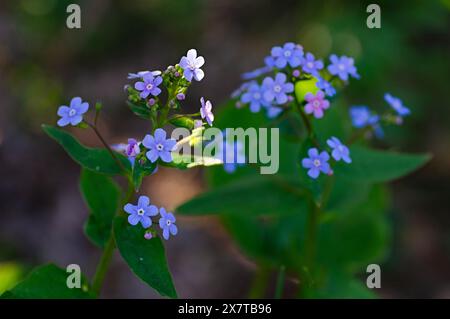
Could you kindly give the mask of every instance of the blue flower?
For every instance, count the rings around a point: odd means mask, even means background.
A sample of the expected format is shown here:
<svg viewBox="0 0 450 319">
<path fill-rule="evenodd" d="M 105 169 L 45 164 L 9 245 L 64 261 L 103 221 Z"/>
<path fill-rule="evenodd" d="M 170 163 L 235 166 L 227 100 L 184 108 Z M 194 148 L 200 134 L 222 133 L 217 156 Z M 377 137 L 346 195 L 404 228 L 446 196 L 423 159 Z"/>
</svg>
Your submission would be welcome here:
<svg viewBox="0 0 450 319">
<path fill-rule="evenodd" d="M 267 105 L 263 97 L 264 92 L 260 86 L 259 86 L 256 82 L 251 84 L 246 92 L 241 96 L 241 102 L 246 104 L 249 103 L 251 112 L 255 113 L 260 111 L 261 107 Z"/>
<path fill-rule="evenodd" d="M 357 72 L 356 66 L 355 68 L 354 63 L 354 59 L 346 56 L 337 57 L 337 56 L 333 54 L 330 57 L 331 64 L 327 67 L 330 74 L 339 76 L 340 80 L 347 81 L 349 76 L 349 75 L 357 79 L 361 78 L 360 77 Z"/>
<path fill-rule="evenodd" d="M 224 163 L 224 170 L 228 173 L 233 173 L 238 166 L 245 164 L 246 159 L 244 151 L 242 141 L 230 141 L 224 136 L 224 141 L 219 145 L 218 150 L 218 156 Z"/>
<path fill-rule="evenodd" d="M 267 113 L 267 117 L 270 118 L 275 118 L 277 116 L 282 112 L 282 108 L 276 106 L 268 105 L 267 107 L 266 105 Z"/>
<path fill-rule="evenodd" d="M 151 226 L 152 222 L 151 217 L 158 215 L 158 209 L 155 205 L 150 205 L 150 201 L 149 197 L 145 196 L 140 196 L 138 200 L 138 204 L 134 205 L 127 203 L 124 207 L 124 211 L 129 214 L 128 221 L 131 225 L 135 226 L 140 222 L 143 228 L 147 228 Z"/>
<path fill-rule="evenodd" d="M 62 118 L 58 120 L 57 124 L 62 127 L 66 126 L 66 125 L 70 124 L 74 126 L 79 124 L 83 119 L 83 114 L 87 112 L 89 108 L 89 104 L 86 102 L 82 102 L 82 99 L 79 97 L 73 97 L 70 103 L 70 107 L 63 105 L 58 108 L 57 115 Z"/>
<path fill-rule="evenodd" d="M 254 79 L 271 71 L 272 71 L 272 67 L 268 66 L 263 66 L 265 67 L 258 68 L 252 71 L 246 72 L 241 75 L 242 79 L 245 80 L 249 80 Z"/>
<path fill-rule="evenodd" d="M 287 42 L 283 47 L 277 46 L 273 47 L 271 51 L 271 55 L 265 59 L 266 65 L 272 67 L 274 66 L 281 69 L 285 67 L 289 64 L 290 66 L 294 68 L 300 65 L 303 57 L 303 50 L 302 46 L 295 44 L 291 42 Z"/>
<path fill-rule="evenodd" d="M 331 97 L 335 95 L 336 94 L 336 90 L 335 89 L 331 84 L 331 83 L 325 80 L 321 77 L 319 77 L 318 80 L 318 82 L 316 82 L 316 86 L 321 90 L 324 91 L 327 96 Z"/>
<path fill-rule="evenodd" d="M 308 169 L 307 173 L 311 178 L 315 179 L 319 176 L 320 172 L 327 174 L 331 174 L 331 169 L 328 162 L 329 158 L 328 152 L 324 151 L 319 154 L 317 148 L 312 148 L 308 150 L 308 158 L 304 158 L 302 161 L 302 166 Z"/>
<path fill-rule="evenodd" d="M 129 140 L 128 138 L 128 143 L 126 147 L 125 152 L 132 165 L 134 165 L 135 159 L 136 157 L 140 152 L 139 144 L 136 139 L 132 138 L 130 138 Z"/>
<path fill-rule="evenodd" d="M 378 123 L 379 121 L 379 116 L 375 114 L 372 114 L 372 113 L 367 106 L 352 106 L 349 111 L 352 122 L 352 125 L 357 128 L 362 128 L 369 125 L 374 125 Z"/>
<path fill-rule="evenodd" d="M 270 77 L 266 77 L 263 81 L 262 86 L 264 91 L 263 96 L 267 103 L 271 103 L 275 99 L 277 104 L 283 104 L 287 102 L 288 98 L 287 93 L 290 93 L 294 91 L 294 86 L 291 82 L 286 82 L 287 76 L 283 73 L 277 73 L 275 79 Z"/>
<path fill-rule="evenodd" d="M 303 59 L 301 64 L 302 66 L 303 71 L 312 74 L 318 74 L 319 70 L 323 69 L 324 66 L 322 61 L 320 60 L 315 60 L 315 56 L 311 53 L 307 53 L 305 57 Z"/>
<path fill-rule="evenodd" d="M 389 93 L 386 93 L 384 96 L 385 101 L 401 116 L 406 116 L 410 114 L 410 109 L 403 105 L 402 101 L 398 98 L 393 96 Z"/>
<path fill-rule="evenodd" d="M 170 234 L 174 236 L 178 233 L 178 230 L 176 225 L 175 224 L 176 220 L 175 216 L 171 213 L 170 212 L 166 212 L 165 208 L 161 207 L 160 209 L 160 213 L 161 217 L 159 220 L 159 225 L 160 227 L 163 231 L 163 236 L 165 240 L 169 239 Z"/>
<path fill-rule="evenodd" d="M 136 90 L 141 91 L 140 96 L 140 97 L 144 99 L 148 97 L 150 94 L 154 96 L 158 96 L 161 92 L 161 90 L 158 86 L 162 83 L 163 80 L 161 76 L 158 76 L 154 77 L 152 73 L 148 72 L 149 73 L 145 73 L 142 77 L 143 81 L 136 82 L 134 86 Z"/>
<path fill-rule="evenodd" d="M 182 57 L 179 63 L 180 67 L 184 69 L 184 76 L 190 83 L 193 78 L 198 81 L 202 80 L 204 76 L 204 72 L 200 68 L 206 62 L 202 56 L 197 57 L 197 52 L 195 49 L 191 49 L 187 52 L 187 56 Z"/>
<path fill-rule="evenodd" d="M 349 155 L 350 153 L 348 147 L 341 143 L 339 139 L 335 137 L 331 137 L 331 138 L 327 140 L 327 144 L 333 149 L 331 154 L 333 158 L 337 161 L 342 160 L 347 163 L 351 163 L 352 161 Z"/>
<path fill-rule="evenodd" d="M 212 124 L 214 120 L 214 116 L 212 112 L 212 105 L 210 101 L 208 99 L 205 103 L 205 100 L 202 96 L 200 100 L 201 104 L 200 113 L 202 119 L 206 119 L 206 120 L 211 127 L 212 125 Z"/>
<path fill-rule="evenodd" d="M 166 139 L 166 133 L 163 129 L 159 128 L 155 130 L 154 136 L 147 134 L 141 143 L 149 150 L 146 154 L 147 157 L 152 163 L 157 161 L 158 157 L 164 162 L 168 163 L 172 162 L 172 158 L 171 151 L 174 149 L 176 142 L 174 139 Z"/>
</svg>

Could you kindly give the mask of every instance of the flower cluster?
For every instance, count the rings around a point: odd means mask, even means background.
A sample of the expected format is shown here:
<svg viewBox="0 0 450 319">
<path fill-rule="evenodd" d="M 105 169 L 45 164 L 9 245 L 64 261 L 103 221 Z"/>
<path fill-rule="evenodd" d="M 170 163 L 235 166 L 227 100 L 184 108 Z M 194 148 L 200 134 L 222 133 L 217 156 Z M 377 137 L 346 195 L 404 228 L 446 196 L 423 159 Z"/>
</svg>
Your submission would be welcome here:
<svg viewBox="0 0 450 319">
<path fill-rule="evenodd" d="M 135 226 L 140 223 L 144 229 L 148 229 L 153 225 L 152 217 L 159 216 L 159 226 L 162 231 L 164 239 L 169 240 L 170 235 L 174 236 L 178 233 L 178 229 L 176 225 L 176 219 L 172 212 L 167 212 L 164 207 L 159 208 L 155 205 L 151 205 L 149 197 L 143 195 L 138 198 L 137 206 L 127 202 L 123 209 L 128 215 L 129 213 L 128 220 L 129 224 Z M 149 239 L 153 238 L 156 232 L 149 230 L 147 230 L 143 238 Z"/>
<path fill-rule="evenodd" d="M 244 83 L 239 89 L 232 94 L 232 98 L 240 98 L 236 106 L 248 105 L 251 112 L 255 113 L 265 108 L 268 118 L 276 117 L 281 113 L 295 108 L 297 103 L 303 106 L 303 111 L 319 119 L 323 117 L 326 109 L 331 105 L 325 97 L 333 97 L 336 93 L 335 85 L 341 85 L 347 83 L 350 77 L 359 78 L 353 59 L 346 56 L 339 57 L 334 54 L 330 56 L 330 63 L 326 68 L 323 61 L 309 52 L 304 53 L 302 45 L 289 42 L 281 46 L 273 47 L 270 55 L 265 58 L 265 66 L 243 74 L 243 79 L 250 81 Z M 316 88 L 309 88 L 309 92 L 295 92 L 298 82 L 313 80 Z"/>
<path fill-rule="evenodd" d="M 181 102 L 185 100 L 187 91 L 193 81 L 200 81 L 205 77 L 205 72 L 201 69 L 205 62 L 204 58 L 197 55 L 196 49 L 190 49 L 175 66 L 169 66 L 163 71 L 156 70 L 152 71 L 147 70 L 128 74 L 128 79 L 135 82 L 130 85 L 126 85 L 125 90 L 128 94 L 127 104 L 134 113 L 140 117 L 151 122 L 152 132 L 146 135 L 140 140 L 129 138 L 127 144 L 107 145 L 101 137 L 96 127 L 96 122 L 101 110 L 101 105 L 96 105 L 95 121 L 92 123 L 82 118 L 89 109 L 89 104 L 78 97 L 72 99 L 69 106 L 61 105 L 56 113 L 61 117 L 57 123 L 60 127 L 70 125 L 82 128 L 92 127 L 106 147 L 123 154 L 128 158 L 131 164 L 131 172 L 127 171 L 129 182 L 133 184 L 136 192 L 141 182 L 142 176 L 153 174 L 157 172 L 158 164 L 164 165 L 173 162 L 172 153 L 176 147 L 176 140 L 169 137 L 167 131 L 163 128 L 168 125 L 181 126 L 192 130 L 203 127 L 206 123 L 212 127 L 214 119 L 213 108 L 211 101 L 201 98 L 198 112 L 194 114 L 180 114 Z M 149 198 L 141 195 L 137 205 L 128 204 L 123 208 L 129 215 L 128 221 L 132 225 L 140 224 L 147 229 L 152 225 L 151 217 L 160 215 L 159 224 L 165 239 L 177 234 L 176 220 L 172 213 L 150 204 Z M 273 88 L 277 99 L 281 98 L 277 88 Z M 145 238 L 152 238 L 152 233 L 147 232 Z M 164 90 L 166 94 L 162 94 Z"/>
<path fill-rule="evenodd" d="M 307 169 L 308 169 L 307 173 L 311 178 L 315 179 L 319 177 L 320 173 L 323 173 L 329 175 L 333 174 L 330 163 L 329 164 L 330 156 L 327 151 L 318 152 L 320 151 L 316 148 L 310 148 L 308 151 L 308 156 L 302 160 L 302 166 Z M 351 163 L 350 152 L 347 146 L 342 143 L 337 137 L 332 137 L 327 140 L 327 144 L 330 148 L 331 156 L 335 161 L 343 161 L 346 163 Z"/>
</svg>

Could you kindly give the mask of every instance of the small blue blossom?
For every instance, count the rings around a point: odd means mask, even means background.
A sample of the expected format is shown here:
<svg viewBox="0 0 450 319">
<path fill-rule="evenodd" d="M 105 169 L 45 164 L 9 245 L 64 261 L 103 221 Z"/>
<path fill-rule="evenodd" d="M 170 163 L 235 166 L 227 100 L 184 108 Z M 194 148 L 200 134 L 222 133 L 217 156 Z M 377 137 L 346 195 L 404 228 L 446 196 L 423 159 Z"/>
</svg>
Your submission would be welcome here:
<svg viewBox="0 0 450 319">
<path fill-rule="evenodd" d="M 290 93 L 294 91 L 294 86 L 291 82 L 286 82 L 287 76 L 283 73 L 277 73 L 275 79 L 270 77 L 266 77 L 263 81 L 262 86 L 264 91 L 263 96 L 267 103 L 271 103 L 275 99 L 277 104 L 283 104 L 288 101 L 288 97 L 287 93 Z"/>
<path fill-rule="evenodd" d="M 154 77 L 152 73 L 148 72 L 150 73 L 145 73 L 142 77 L 143 81 L 139 81 L 135 83 L 135 89 L 139 91 L 141 91 L 140 96 L 140 97 L 144 99 L 148 97 L 150 94 L 156 97 L 157 96 L 161 93 L 161 89 L 158 87 L 162 82 L 163 80 L 161 76 L 158 76 Z"/>
<path fill-rule="evenodd" d="M 181 101 L 185 99 L 185 94 L 183 93 L 178 93 L 176 96 L 177 100 Z"/>
<path fill-rule="evenodd" d="M 303 50 L 302 46 L 295 44 L 291 42 L 287 42 L 283 47 L 277 46 L 273 47 L 271 51 L 271 56 L 267 57 L 265 60 L 266 65 L 270 67 L 284 68 L 289 64 L 290 66 L 295 68 L 301 64 L 303 57 Z"/>
<path fill-rule="evenodd" d="M 254 81 L 248 81 L 243 83 L 235 90 L 231 93 L 230 97 L 232 98 L 236 98 L 243 93 L 252 85 L 258 82 Z"/>
<path fill-rule="evenodd" d="M 204 76 L 204 72 L 200 68 L 204 65 L 205 61 L 202 56 L 197 57 L 197 52 L 195 49 L 191 49 L 187 52 L 187 56 L 182 57 L 179 64 L 181 68 L 183 68 L 184 72 L 183 74 L 187 81 L 191 82 L 193 77 L 197 81 L 201 81 Z"/>
<path fill-rule="evenodd" d="M 255 83 L 251 84 L 248 89 L 241 97 L 241 102 L 246 104 L 249 103 L 250 108 L 251 112 L 255 113 L 260 111 L 261 107 L 267 105 L 263 97 L 263 92 L 264 92 L 260 86 L 255 82 Z"/>
<path fill-rule="evenodd" d="M 353 58 L 345 56 L 338 57 L 334 54 L 330 56 L 331 65 L 328 65 L 328 70 L 330 74 L 338 76 L 342 80 L 347 82 L 349 75 L 354 78 L 359 79 L 360 77 L 357 72 L 356 66 L 355 68 Z"/>
<path fill-rule="evenodd" d="M 149 197 L 145 196 L 140 196 L 138 200 L 138 204 L 134 205 L 127 203 L 124 207 L 124 211 L 129 214 L 128 221 L 131 225 L 135 226 L 140 222 L 143 228 L 147 228 L 151 226 L 152 222 L 151 217 L 158 215 L 158 209 L 155 205 L 150 205 L 150 201 Z"/>
<path fill-rule="evenodd" d="M 160 213 L 161 217 L 159 220 L 159 225 L 160 227 L 163 231 L 163 236 L 165 240 L 168 240 L 170 235 L 174 236 L 178 233 L 178 229 L 176 225 L 175 226 L 176 219 L 174 215 L 170 212 L 166 212 L 165 208 L 161 207 L 160 209 Z"/>
<path fill-rule="evenodd" d="M 166 139 L 166 133 L 163 129 L 159 128 L 155 130 L 154 136 L 147 134 L 141 143 L 149 150 L 146 154 L 147 158 L 153 163 L 155 162 L 160 158 L 164 162 L 168 163 L 172 162 L 172 158 L 171 151 L 174 149 L 176 142 L 174 139 Z"/>
<path fill-rule="evenodd" d="M 333 158 L 337 161 L 342 160 L 347 163 L 351 163 L 352 161 L 349 155 L 350 153 L 348 147 L 341 143 L 339 139 L 335 137 L 331 137 L 331 138 L 327 140 L 327 144 L 333 149 L 331 154 Z"/>
<path fill-rule="evenodd" d="M 389 93 L 386 93 L 384 96 L 385 101 L 398 113 L 401 117 L 406 116 L 410 114 L 410 109 L 403 105 L 402 101 L 398 98 L 393 96 Z"/>
<path fill-rule="evenodd" d="M 331 85 L 332 84 L 321 77 L 319 77 L 318 80 L 318 82 L 316 82 L 316 86 L 321 90 L 324 91 L 327 96 L 331 97 L 335 95 L 336 93 L 336 92 L 335 88 Z"/>
<path fill-rule="evenodd" d="M 128 143 L 125 150 L 126 155 L 130 161 L 133 166 L 134 164 L 136 156 L 140 153 L 140 151 L 139 144 L 136 139 L 132 138 L 130 138 L 129 140 L 128 138 Z"/>
<path fill-rule="evenodd" d="M 238 166 L 245 164 L 246 159 L 243 144 L 241 141 L 232 141 L 227 139 L 225 131 L 223 139 L 218 146 L 217 158 L 223 161 L 224 170 L 228 173 L 234 173 Z"/>
<path fill-rule="evenodd" d="M 303 59 L 301 64 L 304 72 L 312 74 L 318 74 L 319 70 L 323 69 L 324 65 L 322 61 L 320 60 L 315 60 L 315 58 L 313 54 L 308 52 Z"/>
<path fill-rule="evenodd" d="M 206 119 L 206 120 L 211 127 L 212 125 L 212 124 L 214 120 L 214 116 L 212 112 L 212 105 L 210 101 L 208 99 L 205 103 L 205 100 L 202 96 L 200 100 L 201 103 L 200 114 L 202 118 L 202 119 Z"/>
<path fill-rule="evenodd" d="M 320 172 L 327 174 L 331 174 L 331 169 L 328 161 L 330 157 L 326 151 L 319 153 L 317 148 L 312 148 L 308 150 L 308 158 L 304 158 L 302 161 L 302 166 L 308 169 L 307 173 L 311 178 L 315 179 L 319 176 Z"/>
<path fill-rule="evenodd" d="M 362 128 L 369 125 L 374 125 L 378 123 L 379 121 L 379 116 L 375 114 L 372 113 L 367 106 L 352 106 L 349 111 L 352 122 L 352 125 L 357 128 Z"/>
<path fill-rule="evenodd" d="M 255 69 L 255 70 L 243 73 L 240 77 L 244 80 L 249 80 L 257 78 L 263 75 L 272 71 L 272 67 L 268 66 L 263 66 L 263 67 Z"/>
<path fill-rule="evenodd" d="M 86 102 L 82 102 L 82 99 L 79 97 L 73 97 L 70 103 L 70 107 L 63 105 L 58 108 L 57 115 L 62 118 L 57 121 L 58 126 L 64 127 L 69 124 L 74 126 L 79 124 L 83 119 L 83 114 L 87 112 L 89 108 L 89 104 Z"/>
</svg>

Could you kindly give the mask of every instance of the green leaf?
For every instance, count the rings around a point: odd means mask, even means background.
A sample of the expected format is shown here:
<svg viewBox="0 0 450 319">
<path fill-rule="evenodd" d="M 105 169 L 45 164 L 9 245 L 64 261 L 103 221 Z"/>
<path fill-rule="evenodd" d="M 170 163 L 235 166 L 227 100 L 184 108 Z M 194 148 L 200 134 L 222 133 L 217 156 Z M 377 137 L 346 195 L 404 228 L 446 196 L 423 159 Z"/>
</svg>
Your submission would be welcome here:
<svg viewBox="0 0 450 319">
<path fill-rule="evenodd" d="M 132 177 L 133 184 L 136 191 L 139 191 L 142 181 L 144 177 L 150 175 L 154 172 L 157 167 L 157 162 L 153 163 L 146 159 L 145 159 L 143 163 L 140 162 L 140 160 L 136 160 L 133 168 Z"/>
<path fill-rule="evenodd" d="M 176 211 L 180 214 L 192 215 L 225 214 L 267 215 L 272 214 L 280 214 L 289 213 L 293 210 L 304 210 L 306 213 L 306 204 L 305 195 L 298 185 L 285 179 L 278 177 L 269 178 L 260 176 L 240 180 L 214 189 L 202 194 L 178 207 Z"/>
<path fill-rule="evenodd" d="M 295 90 L 294 90 L 296 98 L 300 103 L 304 101 L 304 97 L 307 93 L 311 93 L 316 94 L 319 89 L 316 85 L 317 81 L 318 82 L 317 78 L 313 77 L 311 79 L 298 81 L 295 84 Z"/>
<path fill-rule="evenodd" d="M 69 133 L 65 131 L 52 126 L 44 125 L 41 127 L 48 135 L 60 144 L 73 160 L 83 167 L 92 171 L 110 175 L 114 175 L 125 174 L 119 166 L 114 160 L 111 155 L 106 149 L 92 148 L 84 146 Z M 128 159 L 124 156 L 122 154 L 116 153 L 116 157 L 120 160 L 125 168 L 129 169 L 130 165 Z"/>
<path fill-rule="evenodd" d="M 12 289 L 3 294 L 1 298 L 40 299 L 69 299 L 94 298 L 94 294 L 89 289 L 86 279 L 82 276 L 81 284 L 81 288 L 68 288 L 67 283 L 67 277 L 71 274 L 53 264 L 49 264 L 38 267 L 31 272 L 24 280 L 20 282 Z"/>
<path fill-rule="evenodd" d="M 191 130 L 194 128 L 194 121 L 192 118 L 184 116 L 185 117 L 176 117 L 169 120 L 170 123 L 175 126 L 179 127 L 183 127 L 188 129 Z"/>
<path fill-rule="evenodd" d="M 144 239 L 145 230 L 139 226 L 132 226 L 127 222 L 127 218 L 123 216 L 117 216 L 114 221 L 114 232 L 117 246 L 122 256 L 136 276 L 145 282 L 163 296 L 167 296 L 171 298 L 177 298 L 177 294 L 167 264 L 164 247 L 159 237 L 153 238 L 149 240 Z"/>
<path fill-rule="evenodd" d="M 386 182 L 397 179 L 410 173 L 422 166 L 432 158 L 429 154 L 408 154 L 385 151 L 374 150 L 359 146 L 352 146 L 350 152 L 353 163 L 347 164 L 339 162 L 335 168 L 335 172 L 336 176 L 356 181 L 377 183 L 378 182 Z"/>
<path fill-rule="evenodd" d="M 364 299 L 371 299 L 376 298 L 376 294 L 365 286 L 361 281 L 348 274 L 334 271 L 330 271 L 321 281 L 318 286 L 310 288 L 306 288 L 303 295 L 308 298 L 323 299 L 347 299 L 351 298 Z"/>
<path fill-rule="evenodd" d="M 138 116 L 142 118 L 147 120 L 151 119 L 151 109 L 144 103 L 136 103 L 128 100 L 127 103 L 127 104 L 133 113 Z"/>
<path fill-rule="evenodd" d="M 80 181 L 80 189 L 84 199 L 90 211 L 89 217 L 84 227 L 86 235 L 93 243 L 103 249 L 110 236 L 112 227 L 113 219 L 119 207 L 120 195 L 120 189 L 116 183 L 108 176 L 83 169 L 81 172 Z"/>
</svg>

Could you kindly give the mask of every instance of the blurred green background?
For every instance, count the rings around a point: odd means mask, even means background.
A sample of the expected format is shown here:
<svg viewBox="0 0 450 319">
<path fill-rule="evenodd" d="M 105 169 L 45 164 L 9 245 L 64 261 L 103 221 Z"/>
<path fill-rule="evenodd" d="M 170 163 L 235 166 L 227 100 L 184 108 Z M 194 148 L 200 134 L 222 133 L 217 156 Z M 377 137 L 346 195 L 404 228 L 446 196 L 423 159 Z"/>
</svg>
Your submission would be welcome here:
<svg viewBox="0 0 450 319">
<path fill-rule="evenodd" d="M 381 29 L 368 29 L 366 7 L 371 1 L 170 0 L 133 1 L 115 0 L 78 1 L 54 0 L 17 0 L 0 2 L 0 292 L 15 282 L 33 265 L 53 261 L 62 266 L 77 262 L 88 276 L 93 274 L 100 253 L 83 237 L 82 226 L 87 214 L 77 187 L 79 169 L 57 145 L 44 136 L 40 128 L 41 123 L 56 123 L 56 108 L 78 95 L 91 102 L 102 101 L 106 109 L 100 126 L 111 143 L 123 142 L 129 137 L 143 137 L 147 126 L 125 107 L 126 95 L 123 91 L 127 73 L 147 69 L 160 69 L 178 62 L 188 49 L 196 48 L 206 59 L 204 80 L 192 86 L 186 102 L 186 112 L 197 110 L 200 96 L 205 96 L 218 107 L 240 83 L 240 73 L 261 66 L 271 47 L 289 41 L 297 42 L 319 57 L 325 58 L 331 53 L 354 56 L 361 77 L 361 81 L 352 81 L 341 98 L 345 104 L 366 104 L 376 109 L 383 105 L 383 94 L 387 91 L 402 98 L 414 113 L 402 127 L 389 129 L 380 146 L 393 146 L 404 151 L 433 152 L 434 160 L 422 170 L 392 185 L 394 204 L 390 215 L 394 233 L 394 240 L 382 269 L 382 297 L 450 297 L 450 111 L 449 78 L 450 62 L 450 1 L 376 1 L 381 7 Z M 216 218 L 179 218 L 181 233 L 167 244 L 168 258 L 180 297 L 246 297 L 255 271 L 255 265 L 242 254 Z M 161 169 L 143 188 L 156 204 L 172 208 L 205 189 L 201 169 L 182 172 Z M 154 293 L 131 274 L 123 262 L 117 257 L 108 276 L 104 297 L 157 297 Z M 82 28 L 70 30 L 66 26 L 66 6 L 71 3 L 81 4 Z M 75 132 L 88 145 L 99 145 L 95 137 L 87 132 Z"/>
</svg>

